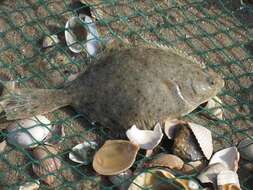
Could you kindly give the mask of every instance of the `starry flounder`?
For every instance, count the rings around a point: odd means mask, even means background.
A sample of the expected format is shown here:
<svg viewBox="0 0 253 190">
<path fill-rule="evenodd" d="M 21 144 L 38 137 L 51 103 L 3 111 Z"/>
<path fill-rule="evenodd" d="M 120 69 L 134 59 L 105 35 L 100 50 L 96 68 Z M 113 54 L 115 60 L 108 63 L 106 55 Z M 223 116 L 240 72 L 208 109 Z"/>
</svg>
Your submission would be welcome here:
<svg viewBox="0 0 253 190">
<path fill-rule="evenodd" d="M 66 87 L 62 89 L 16 89 L 9 94 L 2 97 L 1 104 L 5 112 L 6 118 L 10 120 L 28 117 L 34 115 L 46 113 L 67 105 L 71 105 L 80 112 L 86 113 L 93 120 L 98 122 L 107 127 L 117 129 L 125 129 L 129 128 L 134 124 L 143 129 L 149 129 L 153 127 L 155 123 L 162 122 L 167 118 L 176 118 L 185 115 L 193 110 L 202 103 L 215 96 L 220 90 L 224 84 L 223 80 L 217 74 L 210 70 L 204 70 L 193 60 L 178 52 L 170 48 L 143 46 L 127 47 L 105 53 L 89 66 L 88 69 Z"/>
</svg>

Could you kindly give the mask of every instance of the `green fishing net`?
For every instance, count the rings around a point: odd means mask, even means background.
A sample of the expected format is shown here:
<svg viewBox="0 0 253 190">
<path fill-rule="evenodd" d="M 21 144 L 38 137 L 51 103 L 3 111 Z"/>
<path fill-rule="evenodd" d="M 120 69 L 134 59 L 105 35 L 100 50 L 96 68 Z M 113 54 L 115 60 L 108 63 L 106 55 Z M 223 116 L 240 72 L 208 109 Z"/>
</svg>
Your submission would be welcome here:
<svg viewBox="0 0 253 190">
<path fill-rule="evenodd" d="M 218 96 L 222 102 L 217 104 L 222 107 L 223 119 L 213 119 L 211 109 L 197 109 L 183 119 L 200 124 L 211 130 L 214 143 L 214 151 L 233 146 L 237 146 L 240 141 L 247 138 L 252 140 L 253 128 L 253 34 L 253 5 L 251 0 L 131 0 L 83 0 L 82 2 L 66 0 L 0 0 L 0 81 L 16 81 L 16 85 L 22 87 L 53 88 L 61 86 L 72 79 L 81 71 L 85 70 L 91 59 L 96 59 L 96 55 L 89 57 L 86 51 L 75 53 L 69 49 L 65 41 L 65 24 L 71 17 L 85 14 L 91 17 L 96 26 L 99 37 L 95 40 L 99 42 L 98 54 L 112 47 L 120 48 L 122 43 L 139 44 L 155 43 L 180 49 L 221 75 L 225 81 L 225 86 Z M 69 159 L 71 148 L 82 142 L 103 142 L 108 139 L 120 138 L 111 133 L 109 129 L 97 126 L 84 114 L 67 107 L 45 115 L 51 122 L 50 125 L 41 125 L 53 132 L 51 126 L 55 129 L 52 136 L 46 140 L 57 148 L 58 152 L 38 161 L 33 155 L 32 150 L 9 144 L 4 149 L 4 141 L 9 133 L 6 129 L 14 123 L 2 121 L 0 125 L 0 136 L 1 142 L 0 151 L 0 190 L 18 189 L 27 182 L 34 183 L 40 182 L 40 189 L 60 189 L 64 190 L 73 189 L 126 189 L 127 185 L 132 183 L 137 176 L 138 172 L 131 176 L 114 178 L 98 175 L 92 168 L 91 160 L 88 160 L 86 165 L 74 162 Z M 251 161 L 241 158 L 238 172 L 241 189 L 253 189 L 253 165 Z M 33 170 L 33 165 L 38 165 L 49 157 L 60 159 L 61 165 L 56 171 L 38 176 Z M 148 168 L 142 167 L 149 158 L 145 156 L 145 151 L 140 150 L 131 170 L 149 172 Z M 164 137 L 161 144 L 156 151 L 170 153 L 171 142 Z M 188 174 L 175 172 L 179 179 L 197 180 L 198 171 Z M 54 182 L 49 185 L 44 182 L 50 175 Z M 52 35 L 57 36 L 56 42 L 52 41 Z M 46 37 L 50 43 L 44 45 Z M 169 182 L 163 179 L 161 183 Z M 204 189 L 203 183 L 199 189 Z M 174 189 L 183 189 L 182 186 Z M 25 134 L 27 129 L 22 129 Z"/>
</svg>

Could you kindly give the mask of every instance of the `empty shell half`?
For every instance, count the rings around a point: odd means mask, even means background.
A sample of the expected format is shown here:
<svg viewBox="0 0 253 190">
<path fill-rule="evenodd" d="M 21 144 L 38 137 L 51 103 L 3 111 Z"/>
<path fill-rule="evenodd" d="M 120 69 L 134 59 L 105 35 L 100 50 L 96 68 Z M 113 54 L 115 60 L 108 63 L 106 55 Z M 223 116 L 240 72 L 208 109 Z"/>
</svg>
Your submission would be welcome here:
<svg viewBox="0 0 253 190">
<path fill-rule="evenodd" d="M 38 115 L 38 116 L 27 119 L 19 120 L 16 122 L 12 124 L 7 128 L 8 132 L 7 137 L 7 142 L 13 145 L 20 146 L 27 148 L 35 147 L 36 146 L 43 141 L 44 141 L 48 134 L 51 129 L 50 121 L 44 116 L 40 115 Z"/>
<path fill-rule="evenodd" d="M 238 148 L 238 149 L 240 153 L 241 157 L 247 160 L 252 161 L 253 159 L 253 139 L 251 138 L 247 138 L 243 140 L 239 143 Z"/>
<path fill-rule="evenodd" d="M 230 148 L 223 149 L 215 153 L 214 154 L 211 159 L 209 163 L 209 165 L 216 163 L 221 163 L 225 166 L 230 170 L 237 171 L 238 169 L 238 164 L 240 156 L 240 155 L 236 147 L 228 147 Z"/>
<path fill-rule="evenodd" d="M 103 175 L 116 175 L 121 173 L 125 171 L 130 168 L 133 164 L 136 158 L 137 153 L 139 149 L 139 146 L 130 142 L 131 141 L 121 140 L 107 140 L 104 144 L 96 153 L 93 160 L 93 167 L 96 172 Z"/>
<path fill-rule="evenodd" d="M 237 173 L 233 171 L 229 170 L 224 170 L 220 172 L 217 177 L 217 185 L 220 186 L 226 185 L 229 184 L 234 184 L 238 186 L 239 187 L 240 187 L 239 180 Z"/>
<path fill-rule="evenodd" d="M 97 147 L 98 146 L 96 142 L 90 141 L 86 141 L 84 142 L 79 144 L 73 147 L 70 153 L 69 154 L 69 159 L 73 161 L 73 162 L 80 163 L 86 165 L 90 164 L 95 153 L 95 151 Z"/>
<path fill-rule="evenodd" d="M 99 44 L 99 35 L 97 31 L 95 23 L 92 20 L 89 16 L 85 15 L 79 15 L 79 17 L 75 16 L 70 18 L 67 22 L 65 26 L 65 39 L 68 46 L 71 51 L 75 53 L 80 53 L 81 51 L 85 51 L 90 55 L 94 56 L 96 54 Z"/>
<path fill-rule="evenodd" d="M 194 190 L 193 188 L 196 187 L 196 184 L 193 185 L 189 180 L 179 179 L 177 178 L 171 173 L 167 170 L 163 169 L 152 169 L 145 172 L 141 173 L 135 178 L 133 182 L 130 186 L 128 190 L 138 190 L 147 189 L 160 190 L 177 189 L 190 190 Z M 195 187 L 191 188 L 190 189 L 189 185 L 193 186 Z M 196 190 L 200 188 L 198 186 L 198 188 Z"/>
<path fill-rule="evenodd" d="M 32 153 L 33 153 L 34 158 L 39 162 L 32 165 L 33 171 L 40 179 L 41 180 L 47 184 L 50 185 L 54 183 L 56 178 L 54 174 L 59 170 L 61 166 L 61 162 L 59 158 L 56 156 L 57 152 L 57 150 L 52 146 L 45 145 L 43 146 L 39 146 L 34 149 Z"/>
<path fill-rule="evenodd" d="M 158 123 L 154 128 L 153 130 L 141 130 L 136 127 L 136 125 L 134 125 L 129 129 L 127 130 L 126 134 L 128 138 L 131 142 L 140 146 L 140 148 L 148 150 L 152 150 L 153 149 L 161 142 L 163 135 L 163 133 L 160 124 Z"/>
<path fill-rule="evenodd" d="M 149 167 L 167 167 L 171 169 L 174 169 L 179 170 L 183 167 L 184 163 L 183 160 L 176 156 L 171 154 L 165 154 L 161 153 L 161 154 L 156 155 L 154 159 L 151 160 L 148 164 Z"/>
</svg>

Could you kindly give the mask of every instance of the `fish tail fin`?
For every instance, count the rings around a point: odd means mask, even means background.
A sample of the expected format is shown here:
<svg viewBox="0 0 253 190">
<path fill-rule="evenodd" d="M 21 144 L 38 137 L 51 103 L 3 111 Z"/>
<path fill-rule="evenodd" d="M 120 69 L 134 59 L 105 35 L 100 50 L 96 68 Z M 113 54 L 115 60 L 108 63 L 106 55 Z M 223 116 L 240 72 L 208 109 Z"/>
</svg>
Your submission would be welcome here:
<svg viewBox="0 0 253 190">
<path fill-rule="evenodd" d="M 8 94 L 4 94 L 0 97 L 0 101 L 1 111 L 2 111 L 1 116 L 6 118 L 8 120 L 13 120 L 26 118 L 41 114 L 45 114 L 52 111 L 70 104 L 71 98 L 68 94 L 66 90 L 62 89 L 25 89 L 11 89 Z"/>
</svg>

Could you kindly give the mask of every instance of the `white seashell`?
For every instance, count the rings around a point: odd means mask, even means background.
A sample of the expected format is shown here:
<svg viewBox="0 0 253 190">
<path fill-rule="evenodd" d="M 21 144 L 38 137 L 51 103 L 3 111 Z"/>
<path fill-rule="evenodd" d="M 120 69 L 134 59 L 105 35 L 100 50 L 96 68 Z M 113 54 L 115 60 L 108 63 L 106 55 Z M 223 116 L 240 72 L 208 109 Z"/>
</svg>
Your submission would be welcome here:
<svg viewBox="0 0 253 190">
<path fill-rule="evenodd" d="M 91 141 L 89 142 L 85 141 L 85 142 L 79 144 L 73 147 L 71 152 L 69 154 L 69 159 L 73 161 L 74 162 L 83 164 L 87 165 L 92 162 L 92 159 L 95 153 L 95 151 L 97 147 L 98 146 L 96 142 Z"/>
<path fill-rule="evenodd" d="M 198 142 L 203 153 L 205 157 L 209 160 L 211 157 L 213 152 L 213 148 L 212 137 L 211 131 L 204 127 L 200 125 L 194 123 L 188 122 L 189 126 Z"/>
<path fill-rule="evenodd" d="M 224 164 L 219 163 L 215 163 L 215 164 L 210 165 L 201 172 L 197 177 L 202 183 L 209 183 L 216 184 L 217 175 L 222 171 L 227 170 L 226 166 L 222 165 Z"/>
<path fill-rule="evenodd" d="M 42 47 L 45 48 L 51 47 L 60 42 L 60 41 L 57 35 L 53 34 L 55 35 L 46 36 L 43 40 Z"/>
<path fill-rule="evenodd" d="M 136 127 L 136 125 L 134 125 L 129 129 L 127 130 L 126 134 L 128 138 L 131 142 L 140 146 L 140 148 L 148 150 L 153 149 L 159 144 L 162 139 L 163 135 L 163 133 L 160 125 L 158 122 L 154 128 L 154 130 L 141 130 Z"/>
<path fill-rule="evenodd" d="M 133 175 L 132 171 L 128 169 L 128 170 L 125 171 L 117 175 L 111 176 L 109 176 L 110 181 L 116 186 L 118 186 L 119 190 L 127 190 L 130 185 L 130 182 L 131 184 L 132 180 L 130 180 Z"/>
<path fill-rule="evenodd" d="M 178 124 L 182 123 L 182 121 L 175 119 L 172 120 L 168 119 L 165 121 L 164 131 L 166 135 L 169 139 L 173 139 L 175 134 L 174 135 L 175 131 L 175 127 L 176 128 Z"/>
<path fill-rule="evenodd" d="M 68 46 L 71 51 L 75 53 L 80 53 L 81 51 L 85 51 L 90 55 L 94 56 L 96 54 L 99 44 L 99 35 L 97 31 L 95 23 L 92 20 L 89 16 L 85 15 L 81 15 L 78 17 L 71 17 L 67 22 L 65 26 L 65 39 Z M 84 27 L 83 36 L 82 37 L 86 38 L 85 42 L 82 42 L 82 44 L 79 43 L 76 35 L 78 35 L 73 32 L 73 28 L 78 26 L 80 27 Z"/>
<path fill-rule="evenodd" d="M 216 163 L 221 163 L 229 169 L 229 170 L 236 171 L 238 170 L 238 164 L 240 156 L 239 152 L 238 152 L 236 147 L 231 147 L 229 148 L 223 149 L 215 153 L 212 157 L 209 163 L 209 165 Z"/>
<path fill-rule="evenodd" d="M 209 115 L 212 117 L 222 120 L 223 118 L 223 110 L 221 105 L 222 103 L 221 99 L 216 96 L 214 97 L 208 101 L 206 105 L 203 107 L 206 109 L 208 109 L 211 114 Z"/>
<path fill-rule="evenodd" d="M 15 123 L 14 123 L 7 128 L 8 132 L 9 132 L 7 136 L 7 142 L 14 145 L 18 145 L 23 147 L 24 148 L 29 148 L 37 146 L 40 142 L 44 141 L 49 132 L 51 128 L 50 122 L 45 116 L 39 115 L 38 116 L 27 119 L 19 120 Z"/>
<path fill-rule="evenodd" d="M 240 152 L 242 158 L 246 159 L 247 160 L 252 161 L 253 159 L 253 140 L 249 138 L 247 138 L 243 140 L 239 143 L 238 147 L 238 151 Z"/>
<path fill-rule="evenodd" d="M 229 170 L 226 170 L 222 171 L 218 174 L 217 179 L 217 185 L 219 186 L 229 184 L 235 184 L 239 187 L 240 187 L 239 180 L 237 173 L 233 171 Z"/>
<path fill-rule="evenodd" d="M 20 186 L 19 189 L 20 190 L 35 190 L 39 189 L 39 187 L 40 183 L 37 179 L 36 182 L 27 182 Z"/>
<path fill-rule="evenodd" d="M 5 140 L 1 142 L 0 145 L 0 153 L 4 151 L 6 146 L 6 140 Z"/>
</svg>

